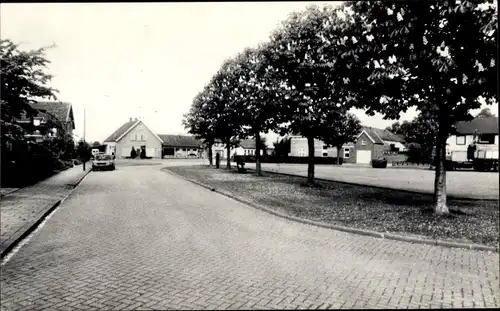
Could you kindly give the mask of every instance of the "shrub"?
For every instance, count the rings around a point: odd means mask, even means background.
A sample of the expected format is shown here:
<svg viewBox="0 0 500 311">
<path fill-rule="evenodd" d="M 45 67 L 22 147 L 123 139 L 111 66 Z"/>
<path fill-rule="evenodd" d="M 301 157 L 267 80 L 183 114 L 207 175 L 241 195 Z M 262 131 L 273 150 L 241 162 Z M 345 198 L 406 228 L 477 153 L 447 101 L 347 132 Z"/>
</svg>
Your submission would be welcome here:
<svg viewBox="0 0 500 311">
<path fill-rule="evenodd" d="M 387 166 L 387 160 L 385 159 L 372 159 L 372 167 L 375 168 L 386 168 Z"/>
<path fill-rule="evenodd" d="M 137 157 L 137 153 L 134 147 L 133 146 L 131 152 L 130 157 L 126 157 L 129 158 L 135 159 Z"/>
</svg>

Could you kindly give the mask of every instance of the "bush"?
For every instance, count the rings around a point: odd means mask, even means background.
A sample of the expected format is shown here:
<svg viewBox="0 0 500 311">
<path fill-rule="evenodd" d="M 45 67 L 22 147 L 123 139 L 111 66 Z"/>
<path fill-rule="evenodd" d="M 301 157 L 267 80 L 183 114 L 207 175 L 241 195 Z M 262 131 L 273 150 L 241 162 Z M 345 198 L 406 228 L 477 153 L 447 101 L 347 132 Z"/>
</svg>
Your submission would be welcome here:
<svg viewBox="0 0 500 311">
<path fill-rule="evenodd" d="M 65 169 L 71 166 L 71 161 L 66 161 L 60 160 L 46 145 L 29 142 L 20 142 L 11 148 L 2 150 L 1 169 L 1 182 L 2 187 L 24 187 L 40 181 L 53 175 L 56 171 Z"/>
<path fill-rule="evenodd" d="M 79 159 L 74 159 L 73 162 L 74 165 L 81 165 L 82 163 L 83 162 Z"/>
<path fill-rule="evenodd" d="M 308 157 L 281 156 L 275 155 L 269 155 L 267 156 L 261 156 L 260 161 L 262 163 L 277 163 L 298 164 L 308 164 Z M 314 164 L 337 164 L 337 157 L 314 157 Z M 248 156 L 234 155 L 234 162 L 239 162 L 239 161 L 247 163 L 255 163 L 256 161 L 255 156 Z M 340 164 L 343 165 L 343 158 L 340 158 Z"/>
<path fill-rule="evenodd" d="M 387 160 L 385 159 L 372 159 L 372 167 L 375 168 L 386 168 L 387 166 Z"/>
<path fill-rule="evenodd" d="M 125 157 L 127 158 L 131 158 L 133 159 L 137 157 L 137 153 L 134 147 L 133 146 L 131 152 L 130 157 Z"/>
</svg>

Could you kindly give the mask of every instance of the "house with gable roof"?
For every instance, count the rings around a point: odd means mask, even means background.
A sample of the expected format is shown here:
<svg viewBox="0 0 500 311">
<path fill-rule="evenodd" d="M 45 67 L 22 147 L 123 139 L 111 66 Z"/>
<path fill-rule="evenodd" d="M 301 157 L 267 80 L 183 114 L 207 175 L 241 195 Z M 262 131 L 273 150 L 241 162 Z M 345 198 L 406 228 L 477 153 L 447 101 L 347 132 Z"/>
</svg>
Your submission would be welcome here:
<svg viewBox="0 0 500 311">
<path fill-rule="evenodd" d="M 344 163 L 370 164 L 372 159 L 376 159 L 380 157 L 385 157 L 391 154 L 395 154 L 406 151 L 404 144 L 404 139 L 400 136 L 386 130 L 365 126 L 364 125 L 355 142 L 345 144 L 339 152 L 343 158 Z M 308 157 L 308 147 L 306 138 L 298 135 L 290 136 L 290 156 L 299 156 Z M 321 140 L 315 139 L 314 141 L 315 157 L 337 157 L 337 148 L 325 145 Z"/>
<path fill-rule="evenodd" d="M 17 121 L 20 125 L 32 123 L 34 131 L 26 136 L 34 137 L 35 140 L 39 142 L 46 138 L 58 136 L 56 128 L 47 129 L 51 122 L 57 122 L 61 124 L 66 133 L 72 136 L 75 128 L 75 121 L 72 106 L 70 103 L 57 101 L 40 101 L 29 104 L 32 108 L 38 111 L 37 115 L 30 119 L 24 115 Z"/>
<path fill-rule="evenodd" d="M 468 160 L 467 150 L 469 146 L 475 143 L 481 152 L 485 152 L 488 150 L 498 150 L 499 142 L 499 131 L 498 116 L 493 116 L 489 117 L 477 117 L 470 121 L 461 121 L 456 124 L 454 133 L 447 139 L 447 156 L 451 157 L 454 162 L 464 162 Z"/>
<path fill-rule="evenodd" d="M 105 139 L 103 143 L 106 147 L 105 152 L 107 154 L 114 155 L 118 158 L 125 158 L 131 155 L 132 147 L 136 150 L 139 155 L 142 150 L 146 151 L 146 156 L 154 158 L 161 158 L 162 154 L 162 148 L 163 140 L 155 133 L 147 127 L 145 123 L 141 120 L 130 118 L 129 121 L 124 123 L 107 138 Z"/>
</svg>

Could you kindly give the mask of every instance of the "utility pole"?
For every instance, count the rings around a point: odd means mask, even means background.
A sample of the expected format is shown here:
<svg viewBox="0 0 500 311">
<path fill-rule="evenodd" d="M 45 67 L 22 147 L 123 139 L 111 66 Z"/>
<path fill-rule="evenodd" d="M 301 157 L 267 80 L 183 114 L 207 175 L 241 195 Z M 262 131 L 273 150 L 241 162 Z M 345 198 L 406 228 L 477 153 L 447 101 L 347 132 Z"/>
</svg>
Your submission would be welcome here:
<svg viewBox="0 0 500 311">
<path fill-rule="evenodd" d="M 85 136 L 86 132 L 86 111 L 84 106 L 84 112 L 83 129 L 83 134 L 84 150 L 86 150 L 86 140 Z M 86 153 L 88 152 L 85 152 L 83 161 L 83 171 L 87 170 L 86 169 Z"/>
</svg>

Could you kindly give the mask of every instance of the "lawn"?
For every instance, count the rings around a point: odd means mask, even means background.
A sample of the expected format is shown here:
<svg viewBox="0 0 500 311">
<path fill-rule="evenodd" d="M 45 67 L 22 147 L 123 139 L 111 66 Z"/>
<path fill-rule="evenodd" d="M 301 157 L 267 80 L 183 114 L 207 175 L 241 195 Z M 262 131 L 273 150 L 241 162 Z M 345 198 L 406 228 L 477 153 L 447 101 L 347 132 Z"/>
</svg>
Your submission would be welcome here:
<svg viewBox="0 0 500 311">
<path fill-rule="evenodd" d="M 306 219 L 356 228 L 420 237 L 467 243 L 474 243 L 498 247 L 499 239 L 499 201 L 465 200 L 448 200 L 448 205 L 453 214 L 446 217 L 436 217 L 430 210 L 433 205 L 433 195 L 405 193 L 401 191 L 380 189 L 369 187 L 322 181 L 318 183 L 320 187 L 304 187 L 306 178 L 267 173 L 263 176 L 257 176 L 251 172 L 247 174 L 238 174 L 236 170 L 216 169 L 205 166 L 165 167 L 164 168 L 182 176 L 201 182 L 217 189 L 225 190 L 242 199 L 254 202 L 289 215 Z"/>
</svg>

